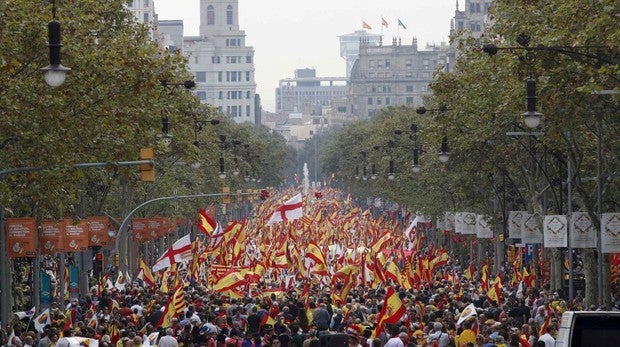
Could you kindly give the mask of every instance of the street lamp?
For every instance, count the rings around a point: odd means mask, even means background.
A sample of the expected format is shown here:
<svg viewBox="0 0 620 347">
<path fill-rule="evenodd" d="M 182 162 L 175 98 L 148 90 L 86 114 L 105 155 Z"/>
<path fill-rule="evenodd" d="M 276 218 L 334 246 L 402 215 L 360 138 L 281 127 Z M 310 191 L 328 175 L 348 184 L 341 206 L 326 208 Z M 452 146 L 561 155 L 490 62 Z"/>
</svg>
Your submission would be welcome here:
<svg viewBox="0 0 620 347">
<path fill-rule="evenodd" d="M 539 126 L 541 119 L 542 114 L 538 113 L 536 110 L 537 97 L 536 92 L 536 81 L 530 76 L 526 83 L 526 91 L 527 107 L 527 111 L 522 114 L 525 118 L 524 121 L 527 127 L 531 128 L 535 128 Z"/>
<path fill-rule="evenodd" d="M 449 158 L 449 152 L 447 136 L 444 136 L 441 143 L 440 150 L 438 157 L 440 162 L 444 163 L 448 162 Z"/>
<path fill-rule="evenodd" d="M 65 80 L 67 72 L 71 69 L 62 65 L 61 60 L 61 25 L 56 19 L 56 11 L 55 0 L 52 0 L 52 20 L 48 24 L 48 37 L 49 57 L 49 65 L 40 69 L 40 70 L 44 72 L 44 77 L 47 84 L 52 87 L 57 87 L 63 84 Z"/>
<path fill-rule="evenodd" d="M 410 131 L 409 138 L 413 141 L 412 156 L 412 163 L 411 168 L 413 173 L 418 173 L 422 170 L 419 164 L 419 155 L 421 151 L 421 146 L 418 145 L 417 133 L 418 129 L 417 124 L 413 123 L 410 126 Z M 404 131 L 397 129 L 393 132 L 397 135 L 401 135 Z M 423 111 L 426 112 L 426 110 Z M 408 148 L 410 147 L 405 147 Z"/>
<path fill-rule="evenodd" d="M 441 144 L 439 154 L 439 161 L 443 163 L 448 162 L 449 158 L 449 152 L 447 136 L 443 136 Z M 444 104 L 437 109 L 427 109 L 423 106 L 416 108 L 416 113 L 419 115 L 423 115 L 427 112 L 436 112 L 443 113 L 447 111 L 448 109 Z"/>
<path fill-rule="evenodd" d="M 419 173 L 421 169 L 421 168 L 419 164 L 419 150 L 418 148 L 414 148 L 413 151 L 413 155 L 412 172 L 415 173 Z"/>
</svg>

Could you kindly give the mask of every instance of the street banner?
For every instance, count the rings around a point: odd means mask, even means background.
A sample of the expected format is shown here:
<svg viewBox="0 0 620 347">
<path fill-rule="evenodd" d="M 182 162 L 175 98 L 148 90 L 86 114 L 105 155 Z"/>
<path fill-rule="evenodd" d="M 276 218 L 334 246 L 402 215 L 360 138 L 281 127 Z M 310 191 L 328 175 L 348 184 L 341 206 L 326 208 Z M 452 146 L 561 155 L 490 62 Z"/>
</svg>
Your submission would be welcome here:
<svg viewBox="0 0 620 347">
<path fill-rule="evenodd" d="M 51 294 L 52 292 L 51 279 L 51 275 L 46 272 L 42 271 L 40 273 L 41 280 L 40 283 L 40 300 L 41 306 L 45 308 L 49 308 L 51 304 L 52 300 Z"/>
<path fill-rule="evenodd" d="M 620 253 L 620 213 L 603 213 L 601 216 L 602 233 L 601 236 L 601 249 L 602 253 Z"/>
<path fill-rule="evenodd" d="M 164 235 L 164 218 L 162 217 L 152 217 L 147 220 L 147 230 L 148 238 L 154 240 Z"/>
<path fill-rule="evenodd" d="M 79 272 L 77 266 L 71 264 L 70 266 L 69 264 L 69 292 L 72 298 L 76 295 L 79 295 Z"/>
<path fill-rule="evenodd" d="M 445 212 L 444 221 L 444 230 L 450 231 L 454 231 L 455 229 L 455 216 L 454 212 Z"/>
<path fill-rule="evenodd" d="M 566 215 L 546 215 L 544 218 L 544 248 L 558 248 L 567 247 L 568 236 L 567 219 Z"/>
<path fill-rule="evenodd" d="M 104 216 L 93 216 L 86 219 L 86 222 L 88 230 L 89 247 L 92 246 L 104 246 L 108 244 L 109 240 L 108 230 L 109 222 L 108 217 Z"/>
<path fill-rule="evenodd" d="M 509 211 L 508 222 L 508 238 L 513 239 L 521 239 L 521 226 L 522 222 L 523 214 L 528 213 L 525 211 Z"/>
<path fill-rule="evenodd" d="M 543 235 L 542 231 L 538 222 L 538 218 L 535 214 L 523 213 L 521 220 L 521 239 L 522 243 L 527 244 L 534 244 L 543 243 Z"/>
<path fill-rule="evenodd" d="M 36 253 L 36 238 L 35 240 L 36 231 L 35 218 L 6 218 L 7 246 L 8 251 L 7 254 L 9 258 L 28 257 L 34 257 Z"/>
<path fill-rule="evenodd" d="M 476 215 L 476 234 L 477 238 L 482 239 L 488 238 L 487 239 L 493 238 L 493 231 L 488 221 L 489 220 L 488 216 L 482 215 Z"/>
<path fill-rule="evenodd" d="M 132 236 L 132 240 L 139 243 L 143 242 L 149 239 L 148 227 L 149 219 L 147 218 L 132 218 L 132 232 L 131 230 Z"/>
<path fill-rule="evenodd" d="M 64 248 L 65 252 L 77 252 L 86 251 L 88 247 L 89 243 L 88 236 L 88 228 L 87 224 L 84 220 L 75 222 L 71 219 L 66 218 L 65 221 L 66 222 L 65 229 L 64 241 L 65 245 Z"/>
<path fill-rule="evenodd" d="M 45 220 L 40 222 L 40 228 L 39 241 L 41 254 L 46 255 L 52 255 L 61 252 L 65 252 L 65 244 L 64 240 L 65 234 L 66 224 L 65 220 Z"/>
<path fill-rule="evenodd" d="M 456 233 L 465 234 L 476 234 L 476 214 L 468 212 L 455 212 L 455 229 Z"/>
<path fill-rule="evenodd" d="M 597 233 L 594 225 L 591 220 L 589 215 L 584 212 L 572 212 L 572 227 L 570 236 L 571 238 L 571 248 L 597 248 Z"/>
</svg>

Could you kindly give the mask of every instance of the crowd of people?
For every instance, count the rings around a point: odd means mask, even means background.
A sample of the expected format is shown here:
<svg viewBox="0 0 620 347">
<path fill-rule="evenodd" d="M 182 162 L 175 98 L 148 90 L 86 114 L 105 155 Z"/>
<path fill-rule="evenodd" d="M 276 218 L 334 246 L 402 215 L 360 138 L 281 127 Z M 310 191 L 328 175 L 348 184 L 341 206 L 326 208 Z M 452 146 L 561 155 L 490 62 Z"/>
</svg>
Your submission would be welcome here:
<svg viewBox="0 0 620 347">
<path fill-rule="evenodd" d="M 517 347 L 552 346 L 562 312 L 569 310 L 597 310 L 585 303 L 580 293 L 569 301 L 563 292 L 545 285 L 536 287 L 522 264 L 504 264 L 502 274 L 491 281 L 486 264 L 476 271 L 473 265 L 463 267 L 458 256 L 426 239 L 426 232 L 417 228 L 416 217 L 405 230 L 403 222 L 408 219 L 404 213 L 402 219 L 377 217 L 355 205 L 350 197 L 337 191 L 325 189 L 320 196 L 306 195 L 302 217 L 302 203 L 277 205 L 276 199 L 268 199 L 259 206 L 254 221 L 233 223 L 222 229 L 205 215 L 198 224 L 205 235 L 184 246 L 193 250 L 183 268 L 172 270 L 177 255 L 172 247 L 160 258 L 168 261 L 168 268 L 152 274 L 143 260 L 140 265 L 142 278 L 117 286 L 102 280 L 85 295 L 51 303 L 47 323 L 42 325 L 39 318 L 23 312 L 7 325 L 3 322 L 0 332 L 0 346 L 18 346 L 61 347 L 78 345 L 127 347 L 136 346 L 279 347 L 348 346 L 354 347 L 447 346 L 470 347 L 504 346 Z M 301 210 L 293 223 L 280 223 L 265 228 L 271 210 L 283 214 L 293 211 L 282 206 Z M 612 287 L 612 306 L 603 309 L 620 311 L 620 288 Z"/>
<path fill-rule="evenodd" d="M 172 319 L 170 327 L 157 326 L 170 295 L 159 291 L 153 292 L 135 282 L 121 291 L 105 289 L 99 296 L 96 289 L 82 299 L 72 299 L 64 305 L 53 303 L 50 310 L 51 322 L 39 332 L 35 329 L 31 318 L 15 319 L 0 332 L 1 346 L 70 346 L 70 337 L 75 336 L 97 340 L 100 346 L 188 346 L 299 347 L 341 345 L 339 341 L 347 341 L 348 345 L 358 347 L 428 346 L 513 346 L 517 347 L 552 346 L 561 314 L 566 310 L 593 309 L 585 306 L 580 295 L 570 302 L 561 298 L 558 293 L 547 289 L 530 288 L 520 293 L 506 291 L 501 304 L 490 300 L 476 290 L 476 282 L 462 281 L 466 289 L 459 298 L 452 283 L 440 280 L 423 285 L 420 289 L 405 289 L 398 286 L 393 287 L 406 311 L 397 321 L 377 327 L 377 319 L 386 300 L 386 288 L 354 287 L 343 301 L 333 301 L 330 286 L 310 288 L 304 296 L 297 290 L 250 298 L 231 298 L 200 286 L 189 286 L 185 292 L 187 307 L 184 314 Z M 614 309 L 620 308 L 620 295 L 615 295 Z M 471 303 L 475 308 L 475 312 L 466 312 Z"/>
</svg>

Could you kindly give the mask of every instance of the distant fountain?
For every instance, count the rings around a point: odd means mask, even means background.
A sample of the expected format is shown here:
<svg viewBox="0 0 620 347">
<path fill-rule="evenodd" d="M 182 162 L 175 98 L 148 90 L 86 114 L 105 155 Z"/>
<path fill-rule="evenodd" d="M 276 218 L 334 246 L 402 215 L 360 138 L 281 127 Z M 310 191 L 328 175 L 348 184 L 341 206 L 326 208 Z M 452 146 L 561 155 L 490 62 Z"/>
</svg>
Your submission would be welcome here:
<svg viewBox="0 0 620 347">
<path fill-rule="evenodd" d="M 309 187 L 309 172 L 308 168 L 307 163 L 304 163 L 303 172 L 303 180 L 304 192 L 303 190 L 304 195 L 307 195 Z"/>
</svg>

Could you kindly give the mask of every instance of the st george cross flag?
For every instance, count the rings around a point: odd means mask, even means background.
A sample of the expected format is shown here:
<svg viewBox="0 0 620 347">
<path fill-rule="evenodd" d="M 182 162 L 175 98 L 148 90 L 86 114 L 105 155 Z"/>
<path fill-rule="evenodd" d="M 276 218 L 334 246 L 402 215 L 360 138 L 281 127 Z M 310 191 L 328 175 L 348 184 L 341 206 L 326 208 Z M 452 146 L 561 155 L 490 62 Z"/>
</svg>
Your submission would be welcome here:
<svg viewBox="0 0 620 347">
<path fill-rule="evenodd" d="M 282 205 L 276 208 L 276 209 L 272 214 L 267 223 L 268 226 L 278 222 L 298 219 L 302 217 L 303 213 L 302 195 L 303 194 L 299 193 L 287 201 Z"/>
<path fill-rule="evenodd" d="M 177 263 L 186 262 L 192 259 L 192 246 L 191 242 L 190 235 L 188 234 L 177 241 L 170 247 L 164 253 L 153 265 L 153 271 L 156 272 L 163 269 L 170 267 L 172 264 Z"/>
</svg>

